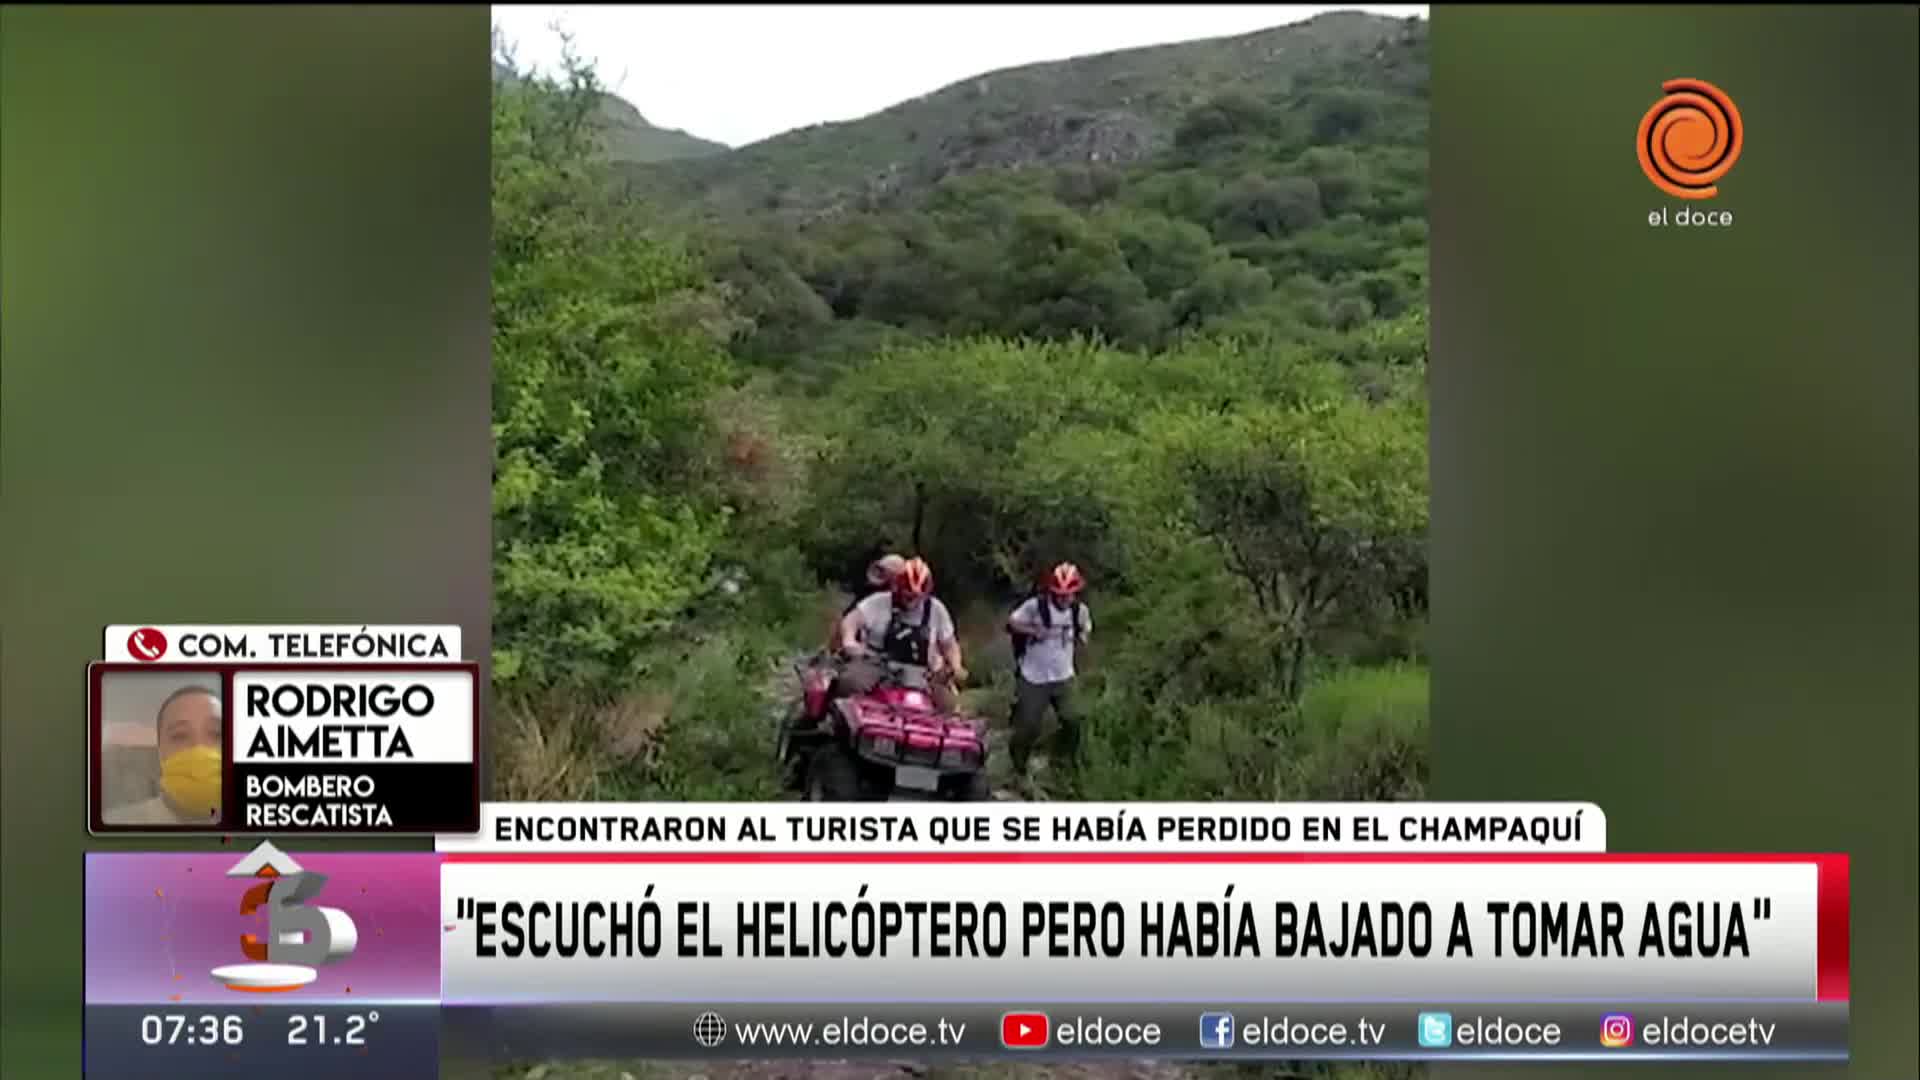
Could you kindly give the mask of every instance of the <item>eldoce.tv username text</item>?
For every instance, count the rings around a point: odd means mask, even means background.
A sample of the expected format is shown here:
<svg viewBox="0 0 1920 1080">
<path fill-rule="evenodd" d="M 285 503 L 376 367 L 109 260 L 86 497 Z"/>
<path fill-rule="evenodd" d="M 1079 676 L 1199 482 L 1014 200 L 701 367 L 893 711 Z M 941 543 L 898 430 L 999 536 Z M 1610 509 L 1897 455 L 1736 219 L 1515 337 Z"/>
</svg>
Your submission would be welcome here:
<svg viewBox="0 0 1920 1080">
<path fill-rule="evenodd" d="M 938 1018 L 933 1025 L 918 1021 L 880 1020 L 865 1016 L 848 1016 L 824 1024 L 763 1022 L 733 1024 L 724 1029 L 741 1046 L 853 1048 L 956 1046 L 965 1038 L 966 1022 L 951 1022 L 945 1017 Z M 711 1032 L 711 1028 L 696 1023 L 695 1040 L 710 1049 L 722 1045 Z"/>
<path fill-rule="evenodd" d="M 1201 1014 L 1199 1038 L 1202 1049 L 1263 1048 L 1339 1049 L 1354 1047 L 1380 1046 L 1386 1041 L 1388 1028 L 1384 1021 L 1363 1016 L 1350 1023 L 1339 1020 L 1304 1020 L 1285 1015 L 1260 1015 L 1241 1018 L 1230 1012 Z"/>
</svg>

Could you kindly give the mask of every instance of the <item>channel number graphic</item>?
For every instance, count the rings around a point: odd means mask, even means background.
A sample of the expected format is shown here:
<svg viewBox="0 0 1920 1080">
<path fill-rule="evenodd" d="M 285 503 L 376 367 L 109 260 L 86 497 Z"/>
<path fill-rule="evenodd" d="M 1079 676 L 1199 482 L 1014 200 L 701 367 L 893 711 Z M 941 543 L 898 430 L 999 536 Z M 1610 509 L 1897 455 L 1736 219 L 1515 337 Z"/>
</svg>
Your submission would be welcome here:
<svg viewBox="0 0 1920 1080">
<path fill-rule="evenodd" d="M 252 962 L 214 968 L 211 976 L 233 990 L 257 993 L 287 992 L 309 984 L 317 978 L 317 967 L 351 956 L 357 945 L 357 928 L 351 917 L 339 909 L 308 905 L 324 888 L 328 877 L 306 870 L 265 840 L 227 873 L 227 877 L 257 880 L 243 895 L 240 906 L 241 915 L 251 915 L 265 908 L 268 927 L 265 939 L 249 932 L 241 936 L 241 952 Z"/>
</svg>

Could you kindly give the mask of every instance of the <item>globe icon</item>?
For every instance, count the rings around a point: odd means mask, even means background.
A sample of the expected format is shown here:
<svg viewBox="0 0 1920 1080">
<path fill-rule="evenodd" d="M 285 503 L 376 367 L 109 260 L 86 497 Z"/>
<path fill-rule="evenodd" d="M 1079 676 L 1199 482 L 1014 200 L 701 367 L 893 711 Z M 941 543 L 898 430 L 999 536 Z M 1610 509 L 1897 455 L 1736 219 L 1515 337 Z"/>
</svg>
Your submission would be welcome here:
<svg viewBox="0 0 1920 1080">
<path fill-rule="evenodd" d="M 722 1017 L 713 1011 L 701 1013 L 694 1021 L 693 1031 L 696 1042 L 702 1047 L 711 1049 L 720 1046 L 725 1041 L 725 1026 Z"/>
</svg>

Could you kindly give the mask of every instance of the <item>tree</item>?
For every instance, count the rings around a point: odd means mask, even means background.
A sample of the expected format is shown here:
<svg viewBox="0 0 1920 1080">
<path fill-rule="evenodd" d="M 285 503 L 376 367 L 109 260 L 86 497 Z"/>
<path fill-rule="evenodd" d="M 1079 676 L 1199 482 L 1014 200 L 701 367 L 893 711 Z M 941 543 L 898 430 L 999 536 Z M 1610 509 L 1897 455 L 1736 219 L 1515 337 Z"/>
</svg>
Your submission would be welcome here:
<svg viewBox="0 0 1920 1080">
<path fill-rule="evenodd" d="M 1352 331 L 1375 316 L 1375 310 L 1371 302 L 1366 296 L 1350 293 L 1335 300 L 1332 306 L 1330 320 L 1334 329 L 1341 331 Z"/>
<path fill-rule="evenodd" d="M 1335 216 L 1366 206 L 1370 193 L 1369 180 L 1356 154 L 1346 147 L 1321 146 L 1311 148 L 1302 154 L 1296 166 L 1299 171 L 1316 182 L 1326 215 Z"/>
<path fill-rule="evenodd" d="M 820 470 L 820 504 L 833 510 L 820 518 L 812 548 L 823 556 L 861 547 L 874 531 L 899 537 L 934 561 L 944 580 L 983 588 L 1002 585 L 1007 552 L 1022 558 L 1032 536 L 1060 536 L 1061 513 L 1042 509 L 1058 490 L 1023 479 L 1035 458 L 1056 457 L 1055 445 L 1074 438 L 1075 431 L 1126 429 L 1141 410 L 1109 373 L 1134 357 L 1111 353 L 1083 341 L 1023 344 L 978 339 L 933 342 L 887 351 L 846 374 L 822 413 L 834 419 L 836 444 Z"/>
<path fill-rule="evenodd" d="M 671 624 L 698 590 L 725 519 L 719 508 L 685 493 L 675 479 L 699 459 L 706 431 L 706 399 L 727 377 L 711 295 L 691 258 L 646 233 L 608 195 L 590 122 L 599 93 L 590 71 L 570 62 L 565 84 L 518 77 L 496 84 L 492 128 L 494 250 L 493 254 L 495 678 L 508 688 L 562 683 L 602 690 L 616 689 L 643 644 Z"/>
<path fill-rule="evenodd" d="M 1065 166 L 1056 170 L 1054 196 L 1064 204 L 1078 208 L 1089 208 L 1115 197 L 1122 187 L 1122 176 L 1117 169 L 1109 165 L 1094 163 L 1086 165 Z"/>
<path fill-rule="evenodd" d="M 1184 327 L 1201 327 L 1221 319 L 1268 296 L 1273 288 L 1271 276 L 1266 270 L 1240 259 L 1226 258 L 1210 264 L 1190 287 L 1180 292 L 1173 308 L 1173 319 L 1176 325 Z"/>
<path fill-rule="evenodd" d="M 1319 188 L 1310 177 L 1294 176 L 1275 179 L 1257 175 L 1247 175 L 1222 193 L 1216 209 L 1216 220 L 1223 235 L 1243 237 L 1257 235 L 1280 237 L 1302 231 L 1320 222 L 1324 215 Z"/>
<path fill-rule="evenodd" d="M 1169 417 L 1156 433 L 1195 532 L 1217 544 L 1228 566 L 1248 587 L 1255 604 L 1276 630 L 1284 692 L 1297 700 L 1314 646 L 1342 612 L 1382 601 L 1408 578 L 1408 562 L 1422 551 L 1427 522 L 1425 433 L 1422 410 L 1405 402 L 1373 407 L 1348 397 L 1289 407 L 1257 406 L 1226 414 L 1189 412 Z"/>
<path fill-rule="evenodd" d="M 1174 136 L 1175 145 L 1183 149 L 1195 149 L 1209 142 L 1229 137 L 1259 134 L 1277 126 L 1279 119 L 1277 113 L 1263 101 L 1243 92 L 1231 91 L 1219 95 L 1188 111 L 1177 125 Z"/>
<path fill-rule="evenodd" d="M 1063 340 L 1078 336 L 1098 336 L 1114 342 L 1151 343 L 1164 323 L 1164 313 L 1152 304 L 1146 288 L 1134 273 L 1119 245 L 1080 215 L 1052 201 L 1035 200 L 1023 206 L 1014 219 L 1010 236 L 989 279 L 998 282 L 996 307 L 1002 314 L 1001 332 L 1047 340 Z"/>
<path fill-rule="evenodd" d="M 1323 142 L 1356 140 L 1369 133 L 1384 120 L 1392 103 L 1387 97 L 1377 91 L 1339 87 L 1332 87 L 1312 93 L 1307 100 L 1314 135 Z"/>
<path fill-rule="evenodd" d="M 1128 266 L 1155 297 L 1167 297 L 1193 285 L 1208 266 L 1223 257 L 1206 230 L 1190 222 L 1179 221 L 1150 210 L 1124 208 L 1107 213 L 1099 219 L 1100 227 L 1114 237 Z"/>
</svg>

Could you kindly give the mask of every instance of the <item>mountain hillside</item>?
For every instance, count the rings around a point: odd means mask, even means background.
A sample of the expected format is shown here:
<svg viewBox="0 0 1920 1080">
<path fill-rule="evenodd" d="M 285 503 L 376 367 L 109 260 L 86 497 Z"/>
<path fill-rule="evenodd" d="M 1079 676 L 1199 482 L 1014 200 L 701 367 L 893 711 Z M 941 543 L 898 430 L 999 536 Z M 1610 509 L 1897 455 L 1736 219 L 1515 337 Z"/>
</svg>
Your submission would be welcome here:
<svg viewBox="0 0 1920 1080">
<path fill-rule="evenodd" d="M 1304 22 L 1239 36 L 1128 50 L 987 73 L 861 119 L 794 131 L 723 155 L 628 170 L 630 190 L 722 216 L 773 209 L 805 218 L 884 206 L 917 196 L 948 176 L 999 167 L 1076 164 L 1126 165 L 1149 157 L 1175 144 L 1182 121 L 1198 106 L 1229 92 L 1273 103 L 1317 86 L 1349 85 L 1396 97 L 1426 96 L 1425 23 L 1352 12 L 1323 15 Z"/>
<path fill-rule="evenodd" d="M 723 144 L 702 139 L 681 130 L 656 127 L 648 122 L 636 107 L 616 96 L 606 95 L 601 98 L 600 112 L 608 158 L 614 162 L 651 163 L 701 158 L 725 153 L 730 149 Z"/>
<path fill-rule="evenodd" d="M 1199 335 L 1286 342 L 1388 319 L 1409 346 L 1425 337 L 1428 31 L 1425 22 L 1346 13 L 1237 37 L 1125 51 L 990 73 L 857 121 L 803 130 L 713 157 L 613 168 L 614 196 L 640 218 L 687 237 L 727 296 L 726 319 L 709 319 L 736 358 L 818 390 L 892 343 L 945 335 L 1063 342 L 1086 337 L 1129 348 L 1164 349 Z"/>
<path fill-rule="evenodd" d="M 596 110 L 596 119 L 601 135 L 603 152 L 610 162 L 629 164 L 649 164 L 681 159 L 691 159 L 725 153 L 730 149 L 723 144 L 706 140 L 677 129 L 660 128 L 649 123 L 634 105 L 610 93 L 601 93 Z M 511 80 L 519 76 L 496 61 L 493 68 L 495 80 Z"/>
<path fill-rule="evenodd" d="M 1427 279 L 1428 37 L 1426 23 L 1344 14 L 1238 37 L 1122 52 L 986 74 L 858 121 L 804 130 L 719 155 L 651 164 L 608 162 L 590 126 L 606 105 L 590 69 L 500 84 L 493 104 L 494 658 L 501 795 L 512 799 L 771 800 L 789 778 L 769 752 L 795 695 L 792 661 L 816 651 L 882 552 L 925 557 L 964 651 L 962 708 L 994 726 L 987 778 L 996 795 L 1096 800 L 1409 800 L 1426 790 Z M 1063 560 L 1080 568 L 1099 627 L 1073 691 L 1080 739 L 1010 725 L 1017 684 L 1005 620 L 1038 577 Z"/>
</svg>

